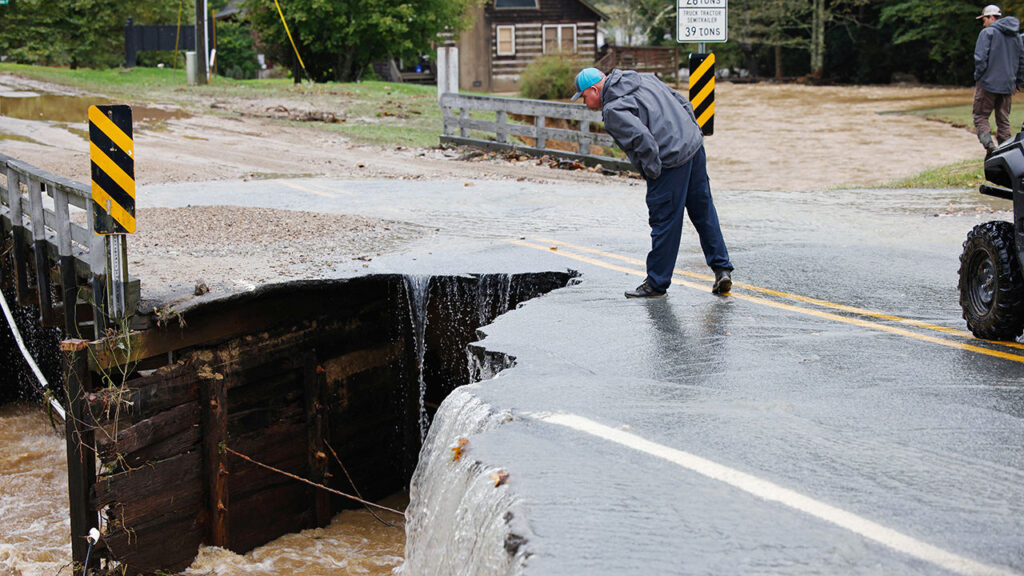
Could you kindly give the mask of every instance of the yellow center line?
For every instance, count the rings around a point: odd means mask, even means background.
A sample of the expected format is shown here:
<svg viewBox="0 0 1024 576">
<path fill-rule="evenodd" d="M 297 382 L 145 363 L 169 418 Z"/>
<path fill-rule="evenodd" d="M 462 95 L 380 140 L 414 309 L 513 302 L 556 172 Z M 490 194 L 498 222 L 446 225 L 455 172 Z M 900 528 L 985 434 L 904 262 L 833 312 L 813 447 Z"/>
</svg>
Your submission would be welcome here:
<svg viewBox="0 0 1024 576">
<path fill-rule="evenodd" d="M 301 191 L 325 197 L 335 199 L 339 197 L 336 195 L 299 185 L 291 182 L 278 180 L 279 183 L 288 187 Z"/>
<path fill-rule="evenodd" d="M 737 282 L 733 282 L 733 288 L 740 288 L 751 291 L 811 304 L 822 307 L 895 322 L 955 336 L 1007 347 L 1019 349 L 1024 349 L 1024 345 L 1016 342 L 1009 342 L 978 339 L 969 331 L 942 326 L 916 320 L 814 298 Z M 599 250 L 545 238 L 537 238 L 538 241 L 564 246 L 577 250 L 635 264 L 645 265 L 644 261 Z M 714 277 L 710 275 L 675 269 L 675 274 L 713 281 Z"/>
<path fill-rule="evenodd" d="M 314 187 L 331 192 L 335 192 L 341 194 L 351 196 L 355 194 L 350 191 L 325 185 L 320 183 L 314 184 L 309 184 Z"/>
<path fill-rule="evenodd" d="M 775 308 L 892 334 L 962 350 L 1017 362 L 1024 363 L 1024 356 L 998 350 L 991 349 L 916 332 L 902 328 L 878 323 L 858 318 L 854 318 L 762 298 L 733 292 L 729 296 L 735 299 L 759 304 Z M 646 271 L 620 266 L 579 254 L 563 250 L 556 246 L 547 246 L 520 240 L 508 240 L 513 244 L 547 252 L 612 270 L 620 271 L 639 276 L 646 276 Z M 675 283 L 701 290 L 707 290 L 708 286 L 676 278 Z M 569 246 L 565 242 L 561 246 Z"/>
</svg>

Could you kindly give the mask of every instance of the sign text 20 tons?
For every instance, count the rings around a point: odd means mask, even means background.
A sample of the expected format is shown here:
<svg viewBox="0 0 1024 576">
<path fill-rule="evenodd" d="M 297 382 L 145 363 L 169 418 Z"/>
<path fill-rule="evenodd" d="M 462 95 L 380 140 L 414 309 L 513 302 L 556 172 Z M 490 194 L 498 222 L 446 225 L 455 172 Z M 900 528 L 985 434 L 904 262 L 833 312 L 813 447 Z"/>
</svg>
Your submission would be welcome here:
<svg viewBox="0 0 1024 576">
<path fill-rule="evenodd" d="M 677 41 L 682 43 L 693 42 L 726 42 L 728 38 L 727 16 L 728 12 L 727 0 L 677 0 Z"/>
</svg>

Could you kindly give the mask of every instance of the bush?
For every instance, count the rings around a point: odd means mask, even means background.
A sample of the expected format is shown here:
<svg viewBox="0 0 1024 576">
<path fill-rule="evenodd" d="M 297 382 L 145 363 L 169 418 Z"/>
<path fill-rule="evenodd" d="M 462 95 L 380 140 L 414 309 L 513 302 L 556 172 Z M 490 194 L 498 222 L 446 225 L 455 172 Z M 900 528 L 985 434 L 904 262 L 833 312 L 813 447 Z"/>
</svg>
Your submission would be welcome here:
<svg viewBox="0 0 1024 576">
<path fill-rule="evenodd" d="M 244 23 L 230 22 L 218 23 L 217 30 L 217 67 L 220 74 L 224 76 L 236 79 L 257 79 L 259 67 L 250 26 Z"/>
<path fill-rule="evenodd" d="M 548 100 L 569 99 L 575 92 L 574 80 L 577 73 L 590 64 L 580 59 L 570 60 L 558 55 L 540 57 L 529 64 L 520 77 L 520 83 L 519 96 L 523 98 Z"/>
</svg>

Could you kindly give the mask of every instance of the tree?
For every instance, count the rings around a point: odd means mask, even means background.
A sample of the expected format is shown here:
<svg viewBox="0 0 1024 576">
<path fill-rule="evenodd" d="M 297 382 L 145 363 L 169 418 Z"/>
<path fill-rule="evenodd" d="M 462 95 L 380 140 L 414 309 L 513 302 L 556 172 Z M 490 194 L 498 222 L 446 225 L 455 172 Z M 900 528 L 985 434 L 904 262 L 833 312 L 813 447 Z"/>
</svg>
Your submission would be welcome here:
<svg viewBox="0 0 1024 576">
<path fill-rule="evenodd" d="M 608 15 L 608 26 L 615 31 L 619 37 L 615 38 L 618 44 L 626 46 L 645 45 L 662 45 L 667 41 L 674 42 L 675 30 L 676 5 L 662 0 L 606 0 L 594 4 L 603 12 Z"/>
<path fill-rule="evenodd" d="M 929 74 L 953 83 L 969 83 L 973 78 L 973 63 L 972 56 L 975 42 L 981 27 L 975 18 L 981 9 L 971 0 L 905 0 L 882 7 L 879 23 L 892 29 L 892 43 L 907 50 L 918 48 L 924 49 L 934 70 Z"/>
<path fill-rule="evenodd" d="M 18 63 L 102 68 L 117 66 L 124 61 L 123 28 L 128 18 L 133 18 L 137 24 L 172 23 L 180 0 L 154 0 L 126 4 L 110 2 L 106 0 L 13 0 L 11 4 L 0 7 L 0 14 L 3 24 L 0 28 L 0 54 Z"/>
<path fill-rule="evenodd" d="M 357 81 L 372 61 L 412 55 L 430 51 L 437 34 L 447 29 L 462 31 L 472 23 L 467 17 L 468 8 L 481 0 L 279 0 L 280 6 L 307 74 L 313 81 Z M 280 62 L 294 62 L 293 50 L 274 2 L 266 0 L 243 0 L 254 27 L 268 54 Z"/>
<path fill-rule="evenodd" d="M 811 0 L 811 28 L 810 59 L 811 75 L 819 78 L 823 77 L 827 46 L 826 45 L 826 37 L 828 25 L 833 22 L 840 21 L 852 22 L 858 24 L 854 12 L 855 8 L 868 4 L 872 0 Z"/>
<path fill-rule="evenodd" d="M 781 79 L 783 75 L 783 48 L 806 48 L 807 44 L 806 34 L 808 30 L 807 18 L 811 8 L 806 0 L 734 0 L 730 5 L 730 38 L 740 43 L 744 53 L 749 60 L 755 46 L 765 45 L 772 48 L 775 67 L 775 77 Z"/>
</svg>

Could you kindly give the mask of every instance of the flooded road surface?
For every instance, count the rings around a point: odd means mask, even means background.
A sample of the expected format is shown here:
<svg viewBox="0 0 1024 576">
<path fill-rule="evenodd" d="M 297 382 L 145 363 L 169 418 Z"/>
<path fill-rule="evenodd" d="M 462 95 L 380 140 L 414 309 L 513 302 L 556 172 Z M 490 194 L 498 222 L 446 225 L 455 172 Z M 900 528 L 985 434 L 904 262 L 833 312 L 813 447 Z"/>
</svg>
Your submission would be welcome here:
<svg viewBox="0 0 1024 576">
<path fill-rule="evenodd" d="M 16 576 L 53 576 L 70 562 L 71 554 L 64 436 L 52 428 L 43 409 L 35 405 L 17 403 L 0 407 L 0 550 L 0 574 Z M 62 573 L 69 574 L 70 570 L 66 567 Z"/>
<path fill-rule="evenodd" d="M 17 403 L 0 407 L 0 576 L 50 576 L 70 573 L 71 548 L 64 437 L 52 428 L 43 409 L 33 404 Z M 213 547 L 204 547 L 195 561 L 183 574 L 190 576 L 203 576 L 245 574 L 254 576 L 288 574 L 299 576 L 390 575 L 393 569 L 402 563 L 405 543 L 404 521 L 389 513 L 385 519 L 398 527 L 386 527 L 365 510 L 350 510 L 337 515 L 328 527 L 287 535 L 243 555 Z M 387 498 L 382 505 L 403 510 L 409 498 L 403 493 Z"/>
</svg>

